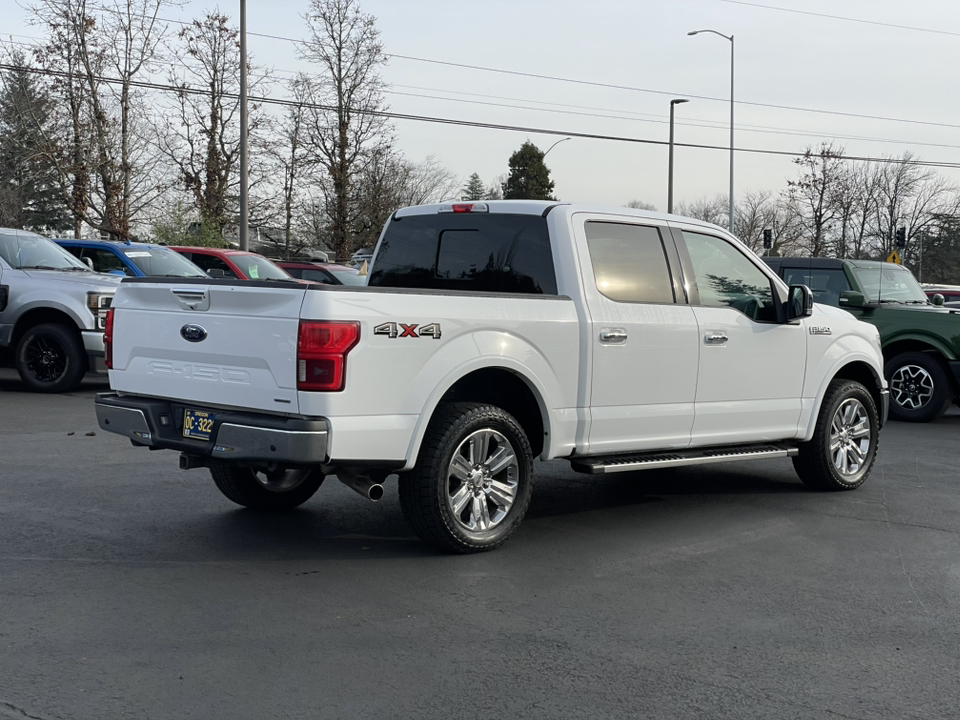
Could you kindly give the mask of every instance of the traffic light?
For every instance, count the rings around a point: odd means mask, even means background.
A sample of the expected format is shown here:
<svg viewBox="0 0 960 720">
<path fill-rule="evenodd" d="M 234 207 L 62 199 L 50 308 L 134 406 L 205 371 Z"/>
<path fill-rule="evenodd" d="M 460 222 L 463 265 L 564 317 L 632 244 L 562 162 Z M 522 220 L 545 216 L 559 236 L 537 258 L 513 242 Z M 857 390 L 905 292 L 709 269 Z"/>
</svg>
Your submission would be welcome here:
<svg viewBox="0 0 960 720">
<path fill-rule="evenodd" d="M 906 245 L 906 231 L 905 227 L 900 227 L 896 229 L 896 247 L 899 249 L 904 249 Z"/>
<path fill-rule="evenodd" d="M 763 249 L 772 249 L 772 229 L 763 229 Z"/>
</svg>

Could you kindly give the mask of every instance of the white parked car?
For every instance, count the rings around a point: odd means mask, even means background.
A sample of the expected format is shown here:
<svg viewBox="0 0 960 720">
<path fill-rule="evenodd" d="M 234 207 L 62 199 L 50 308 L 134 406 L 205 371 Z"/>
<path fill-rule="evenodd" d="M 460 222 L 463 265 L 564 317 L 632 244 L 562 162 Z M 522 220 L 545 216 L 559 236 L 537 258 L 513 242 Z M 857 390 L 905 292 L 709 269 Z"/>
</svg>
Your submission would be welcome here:
<svg viewBox="0 0 960 720">
<path fill-rule="evenodd" d="M 870 472 L 888 405 L 878 331 L 841 309 L 814 305 L 808 287 L 785 285 L 761 260 L 721 228 L 694 220 L 637 210 L 533 201 L 496 201 L 412 207 L 396 212 L 381 235 L 368 283 L 361 287 L 132 278 L 121 283 L 108 329 L 113 393 L 97 397 L 99 427 L 128 436 L 135 444 L 180 451 L 182 468 L 207 466 L 219 490 L 240 505 L 263 509 L 290 509 L 308 500 L 331 473 L 369 498 L 381 497 L 385 478 L 398 472 L 400 503 L 415 532 L 425 541 L 456 552 L 486 551 L 503 543 L 524 517 L 533 489 L 534 459 L 564 458 L 582 473 L 602 473 L 791 456 L 801 481 L 819 489 L 848 490 L 861 486 Z"/>
</svg>

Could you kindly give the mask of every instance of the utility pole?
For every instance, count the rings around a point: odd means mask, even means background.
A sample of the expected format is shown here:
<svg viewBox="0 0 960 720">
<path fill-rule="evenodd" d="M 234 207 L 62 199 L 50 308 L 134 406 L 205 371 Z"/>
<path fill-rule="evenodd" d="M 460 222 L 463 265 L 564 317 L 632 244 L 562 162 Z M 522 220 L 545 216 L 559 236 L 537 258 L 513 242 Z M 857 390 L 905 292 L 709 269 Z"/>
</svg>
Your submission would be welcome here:
<svg viewBox="0 0 960 720">
<path fill-rule="evenodd" d="M 246 0 L 240 0 L 240 59 L 241 63 L 240 74 L 240 209 L 239 230 L 239 249 L 247 251 L 249 246 L 248 239 L 248 128 L 247 50 L 246 43 Z"/>
</svg>

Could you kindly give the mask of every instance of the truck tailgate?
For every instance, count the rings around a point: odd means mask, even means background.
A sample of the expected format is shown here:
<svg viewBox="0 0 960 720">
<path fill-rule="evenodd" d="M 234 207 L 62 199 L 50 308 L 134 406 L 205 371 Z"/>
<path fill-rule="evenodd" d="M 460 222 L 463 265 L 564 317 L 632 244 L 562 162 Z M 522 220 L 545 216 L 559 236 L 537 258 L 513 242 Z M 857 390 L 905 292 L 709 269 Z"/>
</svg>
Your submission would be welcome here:
<svg viewBox="0 0 960 720">
<path fill-rule="evenodd" d="M 202 406 L 241 407 L 279 413 L 299 413 L 296 385 L 296 362 L 299 316 L 305 290 L 292 284 L 212 281 L 200 284 L 144 278 L 144 281 L 123 281 L 114 302 L 113 368 L 110 372 L 111 387 L 118 392 L 177 399 Z"/>
</svg>

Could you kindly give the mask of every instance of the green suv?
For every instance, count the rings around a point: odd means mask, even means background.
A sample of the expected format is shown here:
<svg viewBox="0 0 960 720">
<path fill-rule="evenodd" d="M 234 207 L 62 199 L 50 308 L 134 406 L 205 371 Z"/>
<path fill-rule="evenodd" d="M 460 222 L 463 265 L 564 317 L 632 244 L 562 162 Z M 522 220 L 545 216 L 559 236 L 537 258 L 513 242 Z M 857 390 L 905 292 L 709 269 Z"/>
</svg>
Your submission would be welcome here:
<svg viewBox="0 0 960 720">
<path fill-rule="evenodd" d="M 925 422 L 939 418 L 960 395 L 960 310 L 943 308 L 943 297 L 929 299 L 909 270 L 896 264 L 876 261 L 815 258 L 791 258 L 763 257 L 764 261 L 790 285 L 803 284 L 811 289 L 815 302 L 843 308 L 858 318 L 876 326 L 880 332 L 890 396 L 890 418 L 904 421 Z"/>
</svg>

